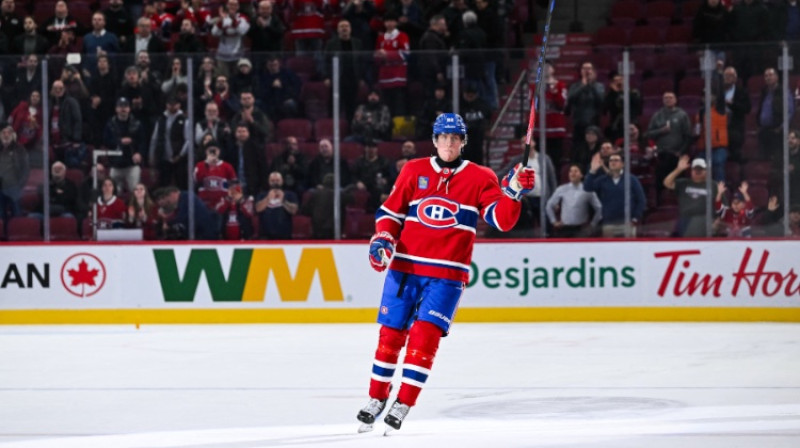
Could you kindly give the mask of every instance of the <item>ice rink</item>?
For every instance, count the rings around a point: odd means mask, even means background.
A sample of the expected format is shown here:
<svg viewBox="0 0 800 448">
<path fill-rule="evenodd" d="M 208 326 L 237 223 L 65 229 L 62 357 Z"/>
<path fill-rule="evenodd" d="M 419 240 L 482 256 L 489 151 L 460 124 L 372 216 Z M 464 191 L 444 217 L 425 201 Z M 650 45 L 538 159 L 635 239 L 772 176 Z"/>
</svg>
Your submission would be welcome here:
<svg viewBox="0 0 800 448">
<path fill-rule="evenodd" d="M 378 328 L 377 324 L 337 325 L 142 326 L 0 326 L 0 447 L 114 448 L 211 447 L 236 448 L 267 447 L 631 447 L 747 447 L 800 447 L 800 324 L 738 324 L 646 323 L 454 324 L 452 335 L 443 340 L 427 386 L 401 429 L 384 437 L 382 421 L 372 433 L 357 435 L 356 411 L 364 405 Z"/>
</svg>

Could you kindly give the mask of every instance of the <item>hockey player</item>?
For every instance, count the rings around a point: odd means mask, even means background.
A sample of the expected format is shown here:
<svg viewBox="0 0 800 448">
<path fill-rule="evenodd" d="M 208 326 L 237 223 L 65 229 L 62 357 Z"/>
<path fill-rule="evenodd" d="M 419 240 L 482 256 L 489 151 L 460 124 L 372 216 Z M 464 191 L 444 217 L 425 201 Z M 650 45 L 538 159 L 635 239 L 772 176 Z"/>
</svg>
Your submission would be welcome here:
<svg viewBox="0 0 800 448">
<path fill-rule="evenodd" d="M 479 217 L 498 230 L 507 231 L 513 228 L 520 214 L 520 199 L 534 187 L 534 170 L 518 164 L 510 170 L 500 186 L 494 173 L 487 168 L 464 160 L 462 154 L 466 140 L 467 130 L 461 115 L 445 113 L 438 116 L 433 125 L 433 141 L 436 148 L 436 156 L 408 161 L 400 173 L 391 194 L 376 213 L 376 233 L 369 242 L 369 261 L 372 268 L 380 272 L 388 268 L 377 321 L 381 325 L 369 389 L 370 400 L 357 416 L 362 425 L 358 432 L 368 431 L 386 406 L 401 349 L 406 346 L 399 392 L 384 421 L 390 428 L 399 429 L 410 408 L 414 405 L 429 374 L 441 337 L 447 335 L 468 277 L 477 224 Z"/>
</svg>

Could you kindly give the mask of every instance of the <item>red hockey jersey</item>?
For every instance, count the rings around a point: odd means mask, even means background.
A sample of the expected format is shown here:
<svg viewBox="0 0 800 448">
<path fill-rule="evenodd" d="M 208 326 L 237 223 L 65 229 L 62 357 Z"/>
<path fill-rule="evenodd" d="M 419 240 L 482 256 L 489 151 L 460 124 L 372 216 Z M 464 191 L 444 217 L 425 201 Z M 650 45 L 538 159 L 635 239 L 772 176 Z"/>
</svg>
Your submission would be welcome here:
<svg viewBox="0 0 800 448">
<path fill-rule="evenodd" d="M 386 88 L 405 87 L 407 83 L 407 62 L 410 48 L 408 35 L 396 29 L 394 31 L 381 34 L 378 39 L 376 47 L 376 51 L 383 50 L 386 52 L 385 58 L 376 58 L 379 65 L 378 83 L 381 88 Z"/>
<path fill-rule="evenodd" d="M 198 196 L 208 207 L 213 209 L 220 200 L 228 194 L 228 181 L 238 178 L 232 165 L 227 162 L 221 160 L 215 165 L 211 165 L 205 161 L 199 162 L 195 165 L 194 176 L 195 181 L 198 186 Z"/>
<path fill-rule="evenodd" d="M 398 240 L 394 257 L 388 268 L 396 271 L 432 277 L 449 279 L 466 282 L 469 276 L 471 258 L 478 220 L 482 218 L 490 225 L 502 231 L 508 231 L 516 224 L 521 208 L 520 203 L 503 194 L 494 173 L 488 168 L 465 161 L 456 169 L 438 167 L 433 157 L 408 161 L 401 171 L 390 195 L 376 213 L 376 232 L 387 231 Z"/>
<path fill-rule="evenodd" d="M 127 206 L 116 196 L 112 196 L 108 202 L 104 202 L 101 196 L 97 200 L 97 226 L 101 229 L 108 229 L 121 226 L 124 222 L 125 217 L 127 210 Z"/>
<path fill-rule="evenodd" d="M 567 121 L 565 112 L 568 90 L 566 84 L 562 81 L 557 81 L 552 87 L 548 84 L 542 85 L 545 90 L 546 121 L 545 136 L 548 138 L 561 138 L 566 137 L 567 131 Z M 538 121 L 538 109 L 537 111 L 537 124 L 534 130 L 534 135 L 538 136 L 540 128 Z M 536 87 L 535 83 L 531 83 L 530 88 L 531 96 L 535 95 Z"/>
<path fill-rule="evenodd" d="M 251 237 L 251 235 L 246 233 L 242 227 L 247 222 L 252 222 L 254 210 L 254 202 L 252 196 L 239 203 L 234 202 L 230 196 L 226 196 L 219 201 L 214 208 L 217 213 L 221 215 L 225 224 L 222 237 L 227 240 L 238 240 Z M 252 232 L 252 226 L 247 226 L 247 231 Z"/>
<path fill-rule="evenodd" d="M 292 38 L 296 40 L 311 39 L 323 39 L 325 36 L 325 22 L 324 17 L 319 11 L 320 2 L 308 0 L 295 1 L 295 6 L 297 10 L 291 22 L 290 31 Z"/>
<path fill-rule="evenodd" d="M 746 201 L 743 209 L 736 213 L 729 205 L 723 203 L 716 199 L 715 204 L 716 209 L 719 214 L 720 222 L 726 229 L 727 235 L 733 237 L 750 236 L 751 226 L 754 215 L 754 207 L 751 201 Z"/>
</svg>

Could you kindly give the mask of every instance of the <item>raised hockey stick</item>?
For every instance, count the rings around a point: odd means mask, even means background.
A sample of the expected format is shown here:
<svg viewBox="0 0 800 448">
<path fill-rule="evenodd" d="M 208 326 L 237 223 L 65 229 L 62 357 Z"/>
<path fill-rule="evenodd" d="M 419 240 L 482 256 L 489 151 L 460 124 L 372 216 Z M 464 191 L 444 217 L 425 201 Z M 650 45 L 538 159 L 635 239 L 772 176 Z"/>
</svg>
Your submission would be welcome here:
<svg viewBox="0 0 800 448">
<path fill-rule="evenodd" d="M 546 18 L 545 25 L 537 67 L 537 71 L 535 83 L 535 92 L 531 102 L 531 107 L 525 143 L 525 148 L 522 160 L 526 164 L 530 154 L 530 147 L 536 120 L 536 112 L 539 106 L 538 102 L 541 93 L 543 68 L 550 31 L 551 22 L 555 3 L 555 0 L 550 0 L 548 12 Z"/>
</svg>

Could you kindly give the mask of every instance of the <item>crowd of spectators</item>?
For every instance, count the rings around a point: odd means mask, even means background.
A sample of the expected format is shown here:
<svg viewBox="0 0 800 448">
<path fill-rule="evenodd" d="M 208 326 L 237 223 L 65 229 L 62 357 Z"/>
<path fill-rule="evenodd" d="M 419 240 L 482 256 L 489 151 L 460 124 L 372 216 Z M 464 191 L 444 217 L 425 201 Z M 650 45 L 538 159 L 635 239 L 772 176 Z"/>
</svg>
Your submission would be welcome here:
<svg viewBox="0 0 800 448">
<path fill-rule="evenodd" d="M 715 0 L 646 3 L 633 0 L 620 0 L 614 5 L 608 27 L 597 32 L 595 52 L 575 67 L 577 73 L 557 73 L 554 61 L 545 65 L 543 81 L 547 119 L 546 134 L 547 152 L 562 185 L 547 205 L 548 233 L 565 235 L 561 212 L 570 217 L 567 235 L 623 236 L 623 204 L 629 202 L 631 233 L 653 237 L 705 237 L 707 204 L 711 202 L 711 235 L 745 237 L 783 234 L 783 178 L 789 177 L 789 203 L 800 204 L 796 166 L 798 150 L 797 131 L 789 132 L 790 165 L 783 164 L 783 121 L 797 128 L 795 109 L 800 98 L 800 78 L 790 77 L 790 91 L 783 92 L 778 62 L 781 42 L 787 42 L 790 53 L 800 57 L 800 5 L 797 1 Z M 619 172 L 626 130 L 623 119 L 623 76 L 616 71 L 622 45 L 632 45 L 631 58 L 635 68 L 630 80 L 630 173 Z M 716 66 L 711 72 L 710 138 L 706 139 L 703 75 L 698 62 L 705 49 L 710 50 Z M 586 172 L 582 191 L 595 192 L 601 205 L 587 213 L 587 205 L 595 203 L 570 189 Z M 539 199 L 530 193 L 529 214 L 537 215 Z M 621 186 L 626 176 L 631 178 L 630 196 L 626 196 Z M 706 140 L 711 142 L 711 157 L 706 157 Z M 665 38 L 680 34 L 686 29 L 685 39 Z M 655 11 L 668 11 L 664 17 Z M 784 103 L 789 115 L 783 116 Z"/>
<path fill-rule="evenodd" d="M 327 119 L 331 118 L 332 58 L 339 55 L 344 143 L 356 145 L 341 162 L 341 185 L 346 191 L 345 204 L 365 212 L 376 209 L 404 160 L 415 156 L 415 140 L 430 140 L 430 126 L 419 125 L 452 108 L 444 87 L 450 75 L 448 50 L 467 54 L 467 101 L 478 102 L 467 115 L 471 128 L 470 157 L 483 164 L 482 129 L 497 106 L 497 77 L 503 75 L 501 51 L 489 57 L 471 55 L 506 47 L 501 17 L 505 2 L 426 1 L 408 0 L 323 2 L 319 0 L 134 1 L 104 0 L 30 2 L 3 0 L 0 7 L 0 121 L 11 124 L 3 129 L 3 191 L 3 222 L 16 215 L 42 216 L 45 184 L 33 192 L 25 190 L 28 173 L 41 167 L 46 150 L 50 160 L 50 216 L 74 218 L 79 232 L 88 233 L 84 224 L 95 212 L 98 228 L 147 227 L 146 238 L 185 238 L 188 233 L 188 186 L 192 171 L 198 197 L 196 234 L 206 238 L 291 238 L 293 217 L 308 216 L 314 238 L 332 238 L 332 133 L 281 133 L 281 124 L 294 119 Z M 120 150 L 122 155 L 101 158 L 96 166 L 98 191 L 92 191 L 92 150 L 96 148 Z M 47 61 L 47 92 L 42 92 L 42 62 Z M 377 154 L 378 145 L 391 144 L 391 157 Z M 423 104 L 423 98 L 434 98 L 434 90 L 443 94 L 437 103 Z M 408 81 L 422 78 L 420 73 L 430 73 L 434 83 Z M 441 54 L 427 54 L 428 49 L 441 49 Z M 192 154 L 197 166 L 187 165 Z M 186 71 L 190 60 L 196 70 Z"/>
</svg>

